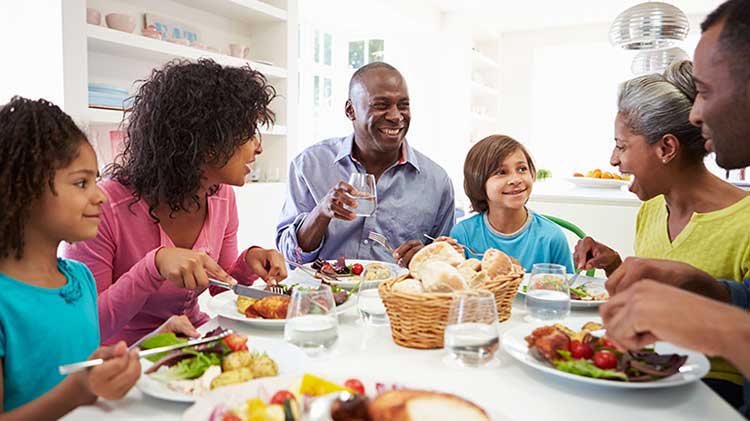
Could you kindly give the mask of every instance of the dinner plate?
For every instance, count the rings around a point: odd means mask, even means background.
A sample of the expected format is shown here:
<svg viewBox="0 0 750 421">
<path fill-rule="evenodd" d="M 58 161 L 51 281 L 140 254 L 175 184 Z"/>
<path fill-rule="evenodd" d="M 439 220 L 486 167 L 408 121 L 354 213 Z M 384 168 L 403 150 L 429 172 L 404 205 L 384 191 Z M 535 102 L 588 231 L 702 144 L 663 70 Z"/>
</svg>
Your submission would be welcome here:
<svg viewBox="0 0 750 421">
<path fill-rule="evenodd" d="M 596 307 L 607 302 L 607 300 L 591 300 L 591 301 L 571 299 L 571 308 L 575 309 L 578 308 L 591 308 Z M 574 286 L 578 286 L 590 282 L 601 285 L 603 288 L 607 280 L 603 278 L 590 277 L 584 274 L 581 274 L 576 281 Z M 523 288 L 527 286 L 531 274 L 526 273 L 523 280 L 519 285 L 518 294 L 522 296 L 527 295 Z M 574 276 L 574 274 L 568 274 L 568 279 Z"/>
<path fill-rule="evenodd" d="M 369 264 L 378 263 L 387 266 L 390 270 L 390 276 L 385 279 L 362 282 L 362 288 L 371 288 L 375 287 L 381 283 L 402 276 L 409 274 L 409 270 L 392 263 L 370 260 L 348 259 L 346 260 L 347 266 L 358 263 L 366 267 Z M 336 275 L 341 280 L 337 281 L 331 281 L 330 283 L 345 289 L 353 289 L 359 284 L 361 277 L 359 276 L 348 276 Z M 312 263 L 303 265 L 312 269 Z M 327 261 L 333 265 L 336 261 L 330 260 Z"/>
<path fill-rule="evenodd" d="M 223 317 L 242 322 L 255 327 L 279 329 L 283 329 L 286 319 L 273 319 L 249 318 L 238 312 L 236 303 L 237 295 L 232 291 L 227 291 L 211 297 L 208 303 L 208 309 Z M 342 305 L 336 307 L 336 313 L 339 314 L 346 311 L 356 305 L 356 297 L 351 295 Z"/>
<path fill-rule="evenodd" d="M 288 375 L 288 373 L 296 373 L 303 370 L 309 359 L 303 351 L 296 347 L 280 339 L 257 337 L 250 336 L 248 342 L 248 348 L 252 351 L 265 352 L 278 364 L 279 376 L 266 378 L 269 379 L 276 379 L 280 376 Z M 136 385 L 144 394 L 163 400 L 178 402 L 195 402 L 198 397 L 170 389 L 167 384 L 158 380 L 152 378 L 148 375 L 143 374 L 138 381 Z M 141 362 L 143 373 L 154 364 L 144 358 Z M 224 388 L 219 388 L 214 390 L 216 391 Z"/>
<path fill-rule="evenodd" d="M 282 375 L 271 378 L 263 378 L 240 384 L 228 386 L 214 390 L 196 400 L 194 404 L 183 413 L 181 421 L 202 421 L 209 420 L 217 406 L 222 405 L 229 409 L 243 405 L 248 399 L 259 398 L 267 402 L 276 391 L 288 389 L 301 378 L 304 372 L 293 375 Z M 378 379 L 377 380 L 359 376 L 354 371 L 348 377 L 331 376 L 321 373 L 314 373 L 320 377 L 341 384 L 348 378 L 355 378 L 361 381 L 368 396 L 375 396 L 376 383 L 393 384 L 424 390 L 436 390 L 436 385 L 418 384 L 411 384 L 405 385 L 401 382 Z M 337 394 L 331 394 L 317 398 L 311 405 L 307 420 L 312 421 L 330 420 L 330 414 L 327 410 Z M 448 386 L 438 385 L 439 391 L 456 394 L 482 407 L 494 421 L 508 421 L 511 420 L 498 409 L 488 404 L 479 402 L 473 399 L 466 392 L 450 390 Z M 325 414 L 321 409 L 325 410 Z"/>
<path fill-rule="evenodd" d="M 574 184 L 578 187 L 587 188 L 612 189 L 619 189 L 623 186 L 629 185 L 630 181 L 626 180 L 606 179 L 595 178 L 587 177 L 566 177 L 565 180 Z"/>
<path fill-rule="evenodd" d="M 514 358 L 525 365 L 549 374 L 577 382 L 617 388 L 634 389 L 644 389 L 674 387 L 697 381 L 709 372 L 710 364 L 708 360 L 703 354 L 685 349 L 665 342 L 659 342 L 655 344 L 655 351 L 662 354 L 670 354 L 675 353 L 689 357 L 678 373 L 665 378 L 649 382 L 625 382 L 592 378 L 565 372 L 556 369 L 538 360 L 529 354 L 527 344 L 524 338 L 530 334 L 533 329 L 551 323 L 533 323 L 522 325 L 510 330 L 503 335 L 502 344 L 504 350 Z M 562 324 L 577 331 L 588 321 L 602 322 L 593 318 L 578 318 L 566 318 Z"/>
</svg>

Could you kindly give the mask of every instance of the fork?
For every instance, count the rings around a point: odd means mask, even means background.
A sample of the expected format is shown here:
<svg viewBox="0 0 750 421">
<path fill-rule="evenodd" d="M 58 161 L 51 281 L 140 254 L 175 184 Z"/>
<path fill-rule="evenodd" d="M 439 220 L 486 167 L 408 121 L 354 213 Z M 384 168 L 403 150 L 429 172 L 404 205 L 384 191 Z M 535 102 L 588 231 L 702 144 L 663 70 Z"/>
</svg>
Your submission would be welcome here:
<svg viewBox="0 0 750 421">
<path fill-rule="evenodd" d="M 368 239 L 372 240 L 379 244 L 385 248 L 386 248 L 392 256 L 395 251 L 389 244 L 387 239 L 384 235 L 373 231 L 368 232 Z M 399 258 L 397 262 L 400 266 L 404 267 L 404 264 L 402 258 Z"/>
<path fill-rule="evenodd" d="M 571 287 L 573 287 L 578 279 L 580 275 L 583 271 L 583 268 L 579 268 L 575 270 L 575 273 L 573 277 L 568 281 L 568 285 Z"/>
<path fill-rule="evenodd" d="M 484 253 L 480 253 L 469 247 L 465 245 L 458 243 L 457 243 L 459 246 L 467 250 L 473 255 L 481 257 L 485 256 L 484 255 Z M 433 237 L 427 234 L 423 234 L 425 237 L 433 241 L 438 241 Z"/>
</svg>

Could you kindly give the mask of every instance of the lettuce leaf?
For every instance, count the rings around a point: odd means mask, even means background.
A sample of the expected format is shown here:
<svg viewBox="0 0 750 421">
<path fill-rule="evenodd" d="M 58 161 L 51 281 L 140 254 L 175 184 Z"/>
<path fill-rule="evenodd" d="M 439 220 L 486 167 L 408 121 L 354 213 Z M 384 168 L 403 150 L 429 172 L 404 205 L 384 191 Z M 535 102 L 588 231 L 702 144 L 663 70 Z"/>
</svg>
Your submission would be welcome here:
<svg viewBox="0 0 750 421">
<path fill-rule="evenodd" d="M 192 352 L 196 357 L 185 359 L 173 366 L 168 368 L 162 368 L 152 375 L 157 378 L 164 381 L 176 380 L 193 379 L 197 378 L 203 375 L 206 370 L 211 366 L 221 364 L 221 358 L 218 354 L 212 353 L 206 353 Z"/>
<path fill-rule="evenodd" d="M 143 350 L 144 350 L 183 343 L 188 341 L 188 339 L 182 338 L 177 338 L 174 333 L 165 333 L 163 334 L 155 335 L 143 341 L 139 346 Z M 169 352 L 162 352 L 164 353 L 157 354 L 147 357 L 148 360 L 152 362 L 156 362 L 166 355 Z"/>
<path fill-rule="evenodd" d="M 570 360 L 568 361 L 559 361 L 555 363 L 557 369 L 569 373 L 595 378 L 619 380 L 624 381 L 628 381 L 627 374 L 613 370 L 603 370 L 597 367 L 591 362 L 584 360 Z"/>
</svg>

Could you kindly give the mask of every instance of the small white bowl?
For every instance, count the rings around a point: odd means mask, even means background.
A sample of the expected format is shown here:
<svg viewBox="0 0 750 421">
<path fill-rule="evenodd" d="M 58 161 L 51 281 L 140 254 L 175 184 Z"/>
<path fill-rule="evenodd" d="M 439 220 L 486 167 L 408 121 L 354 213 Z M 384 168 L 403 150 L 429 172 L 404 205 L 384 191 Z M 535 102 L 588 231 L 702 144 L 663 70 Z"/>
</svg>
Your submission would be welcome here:
<svg viewBox="0 0 750 421">
<path fill-rule="evenodd" d="M 136 24 L 135 19 L 131 16 L 127 14 L 116 13 L 112 13 L 106 15 L 105 19 L 108 27 L 113 29 L 131 33 L 134 31 Z"/>
</svg>

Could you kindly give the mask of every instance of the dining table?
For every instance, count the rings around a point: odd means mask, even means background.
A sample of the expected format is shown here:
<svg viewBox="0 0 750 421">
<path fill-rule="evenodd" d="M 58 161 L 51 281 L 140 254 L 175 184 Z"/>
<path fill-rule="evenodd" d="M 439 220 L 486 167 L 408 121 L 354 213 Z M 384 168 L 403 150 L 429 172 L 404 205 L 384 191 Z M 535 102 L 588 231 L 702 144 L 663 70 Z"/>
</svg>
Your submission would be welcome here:
<svg viewBox="0 0 750 421">
<path fill-rule="evenodd" d="M 455 393 L 482 406 L 497 420 L 566 420 L 577 421 L 595 419 L 644 421 L 649 420 L 742 420 L 740 414 L 700 381 L 680 386 L 657 389 L 623 389 L 584 383 L 548 374 L 520 363 L 500 349 L 497 355 L 498 363 L 478 368 L 462 367 L 448 361 L 444 349 L 421 350 L 403 347 L 394 343 L 389 326 L 373 326 L 361 323 L 355 306 L 339 315 L 339 340 L 329 353 L 305 361 L 305 371 L 333 378 L 358 378 Z M 166 401 L 146 395 L 135 386 L 121 401 L 101 400 L 92 405 L 80 407 L 63 418 L 70 421 L 79 420 L 115 421 L 119 420 L 178 421 L 191 404 Z M 253 327 L 241 321 L 228 319 L 206 311 L 213 318 L 199 330 L 205 332 L 218 325 L 248 336 L 250 347 L 254 337 L 275 338 L 283 342 L 283 331 Z M 511 317 L 498 325 L 501 338 L 504 332 L 527 323 L 523 299 L 517 296 L 513 304 Z M 572 310 L 571 316 L 599 319 L 598 311 L 594 308 Z M 210 297 L 205 293 L 199 298 L 204 310 Z"/>
</svg>

